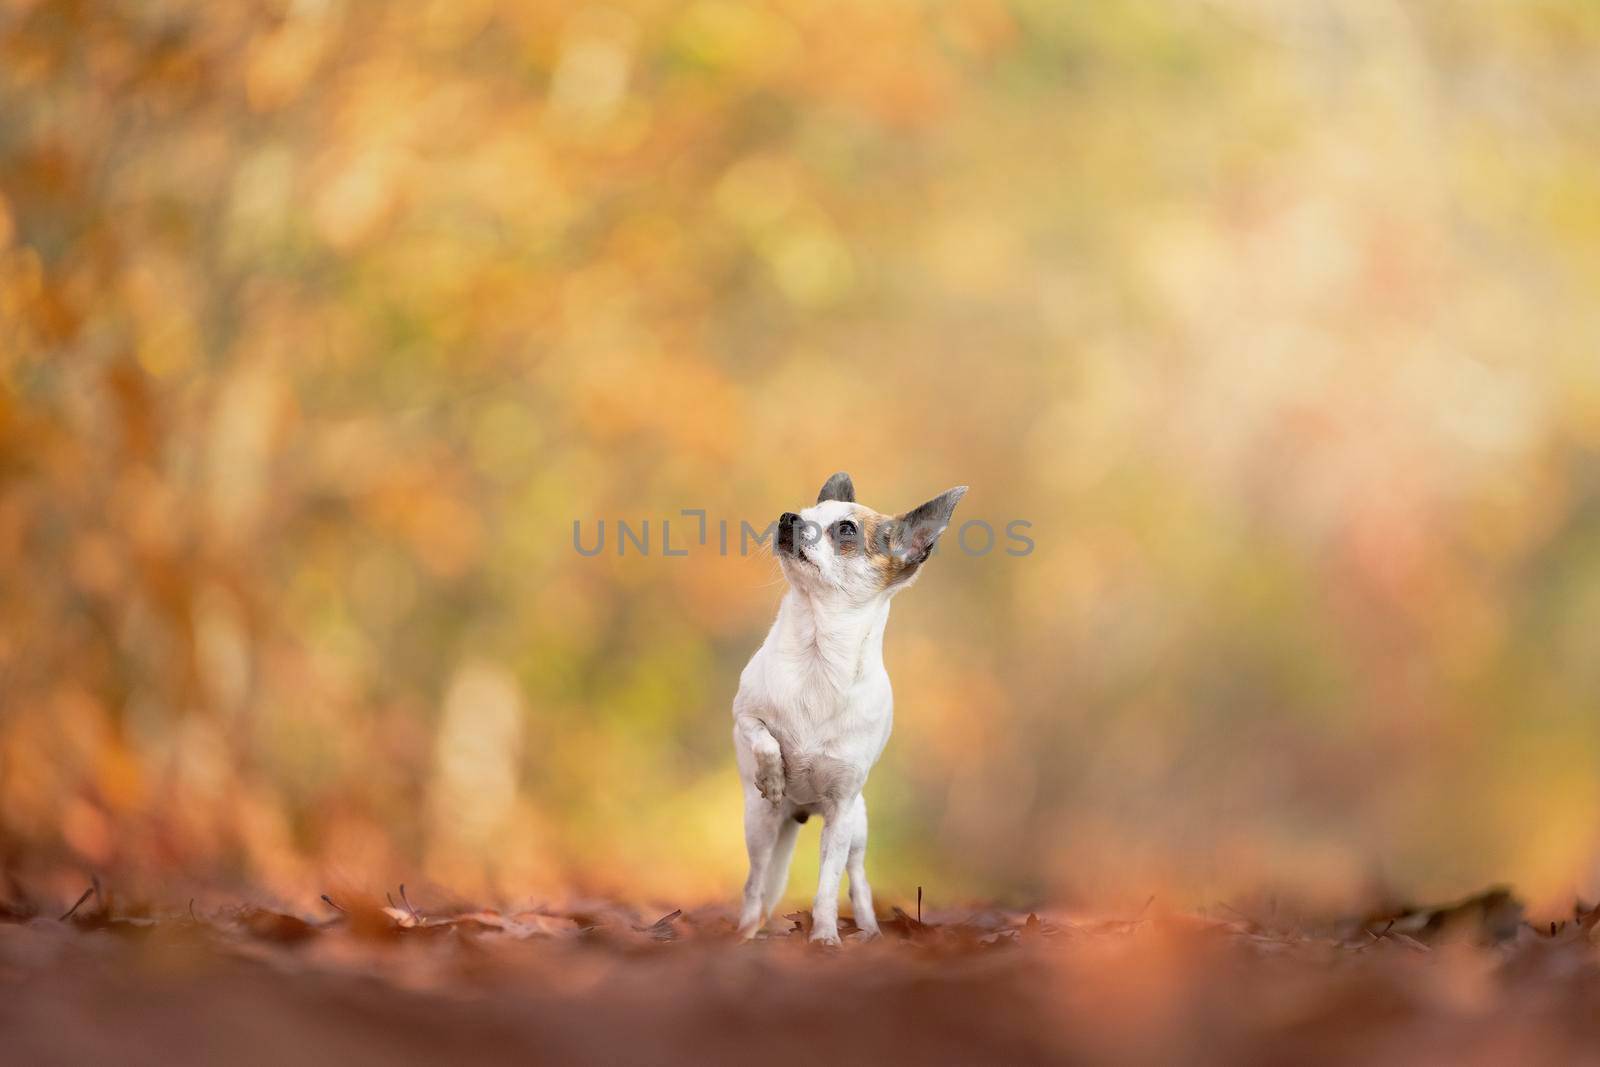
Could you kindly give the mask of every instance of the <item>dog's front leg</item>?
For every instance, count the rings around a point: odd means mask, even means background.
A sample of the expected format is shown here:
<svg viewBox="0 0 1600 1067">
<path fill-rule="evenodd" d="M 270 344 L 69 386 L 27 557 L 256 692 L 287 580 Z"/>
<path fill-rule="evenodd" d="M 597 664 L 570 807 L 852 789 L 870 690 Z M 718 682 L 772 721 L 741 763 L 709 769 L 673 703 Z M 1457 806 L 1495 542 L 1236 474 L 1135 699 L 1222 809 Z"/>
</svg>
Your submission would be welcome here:
<svg viewBox="0 0 1600 1067">
<path fill-rule="evenodd" d="M 855 826 L 853 815 L 855 800 L 852 798 L 825 811 L 825 823 L 822 831 L 820 869 L 817 894 L 813 903 L 811 941 L 836 946 L 840 944 L 838 929 L 838 896 Z"/>
<path fill-rule="evenodd" d="M 763 721 L 751 715 L 745 714 L 737 717 L 738 730 L 749 747 L 754 761 L 753 783 L 762 797 L 775 807 L 781 805 L 784 796 L 785 780 L 781 748 Z"/>
</svg>

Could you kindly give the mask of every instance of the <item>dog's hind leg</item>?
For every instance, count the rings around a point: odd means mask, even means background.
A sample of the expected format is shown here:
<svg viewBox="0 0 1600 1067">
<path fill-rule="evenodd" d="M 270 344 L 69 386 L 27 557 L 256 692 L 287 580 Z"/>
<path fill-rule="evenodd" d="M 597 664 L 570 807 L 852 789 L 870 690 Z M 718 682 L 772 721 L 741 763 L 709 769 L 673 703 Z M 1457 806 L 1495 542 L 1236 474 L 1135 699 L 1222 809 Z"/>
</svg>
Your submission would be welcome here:
<svg viewBox="0 0 1600 1067">
<path fill-rule="evenodd" d="M 789 870 L 800 825 L 793 816 L 781 817 L 768 868 L 763 895 L 763 918 L 770 917 L 780 900 L 787 886 Z"/>
<path fill-rule="evenodd" d="M 869 938 L 879 936 L 880 932 L 875 915 L 871 891 L 864 869 L 864 856 L 866 848 L 868 824 L 864 797 L 858 794 L 851 815 L 851 834 L 846 866 L 849 882 L 849 893 L 857 927 Z"/>
<path fill-rule="evenodd" d="M 747 789 L 745 804 L 745 834 L 750 867 L 744 891 L 738 928 L 741 938 L 748 940 L 761 930 L 767 916 L 764 900 L 776 849 L 779 843 L 783 820 L 780 810 L 752 790 Z"/>
</svg>

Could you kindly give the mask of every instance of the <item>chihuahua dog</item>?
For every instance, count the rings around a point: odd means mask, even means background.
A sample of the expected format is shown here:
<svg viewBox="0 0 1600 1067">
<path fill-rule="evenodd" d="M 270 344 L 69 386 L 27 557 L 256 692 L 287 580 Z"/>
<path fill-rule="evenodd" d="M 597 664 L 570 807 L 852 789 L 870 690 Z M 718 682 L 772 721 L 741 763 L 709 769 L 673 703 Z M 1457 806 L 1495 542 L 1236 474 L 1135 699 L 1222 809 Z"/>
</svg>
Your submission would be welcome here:
<svg viewBox="0 0 1600 1067">
<path fill-rule="evenodd" d="M 813 507 L 780 516 L 772 546 L 788 585 L 772 629 L 743 672 L 733 707 L 735 749 L 743 786 L 749 868 L 739 923 L 741 937 L 752 938 L 763 926 L 784 891 L 799 825 L 815 813 L 823 817 L 820 870 L 810 940 L 838 946 L 838 894 L 842 875 L 848 870 L 855 924 L 866 938 L 880 933 L 864 868 L 868 818 L 861 789 L 890 736 L 893 696 L 882 658 L 882 642 L 892 597 L 915 582 L 967 486 L 956 487 L 896 518 L 857 504 L 850 476 L 842 471 L 827 479 Z"/>
</svg>

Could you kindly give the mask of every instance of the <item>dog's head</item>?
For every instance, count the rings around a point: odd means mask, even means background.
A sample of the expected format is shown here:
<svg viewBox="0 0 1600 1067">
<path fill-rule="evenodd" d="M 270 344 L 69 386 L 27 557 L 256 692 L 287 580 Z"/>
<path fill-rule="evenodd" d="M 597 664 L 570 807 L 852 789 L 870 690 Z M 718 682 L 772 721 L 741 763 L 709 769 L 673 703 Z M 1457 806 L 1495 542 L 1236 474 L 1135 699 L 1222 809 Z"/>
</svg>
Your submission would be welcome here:
<svg viewBox="0 0 1600 1067">
<path fill-rule="evenodd" d="M 807 592 L 862 601 L 896 592 L 914 581 L 950 521 L 955 507 L 967 490 L 966 486 L 955 487 L 897 517 L 884 514 L 856 502 L 852 480 L 842 471 L 829 478 L 820 491 L 816 504 L 797 513 L 788 511 L 779 518 L 773 548 L 789 584 Z"/>
</svg>

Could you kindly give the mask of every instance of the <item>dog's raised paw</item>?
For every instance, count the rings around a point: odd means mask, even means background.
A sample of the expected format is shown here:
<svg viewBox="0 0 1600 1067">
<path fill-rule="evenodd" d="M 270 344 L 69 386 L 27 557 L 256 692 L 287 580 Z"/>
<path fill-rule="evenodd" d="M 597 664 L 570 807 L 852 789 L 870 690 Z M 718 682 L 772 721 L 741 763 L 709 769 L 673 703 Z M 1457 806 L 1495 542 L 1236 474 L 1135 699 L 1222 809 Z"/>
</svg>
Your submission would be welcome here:
<svg viewBox="0 0 1600 1067">
<path fill-rule="evenodd" d="M 780 770 L 765 768 L 759 769 L 755 777 L 755 784 L 761 795 L 775 807 L 781 804 L 784 794 L 784 778 Z"/>
<path fill-rule="evenodd" d="M 773 744 L 774 751 L 768 752 L 757 750 L 756 755 L 757 766 L 754 778 L 754 783 L 760 794 L 775 807 L 780 805 L 784 797 L 785 781 L 781 756 Z"/>
</svg>

